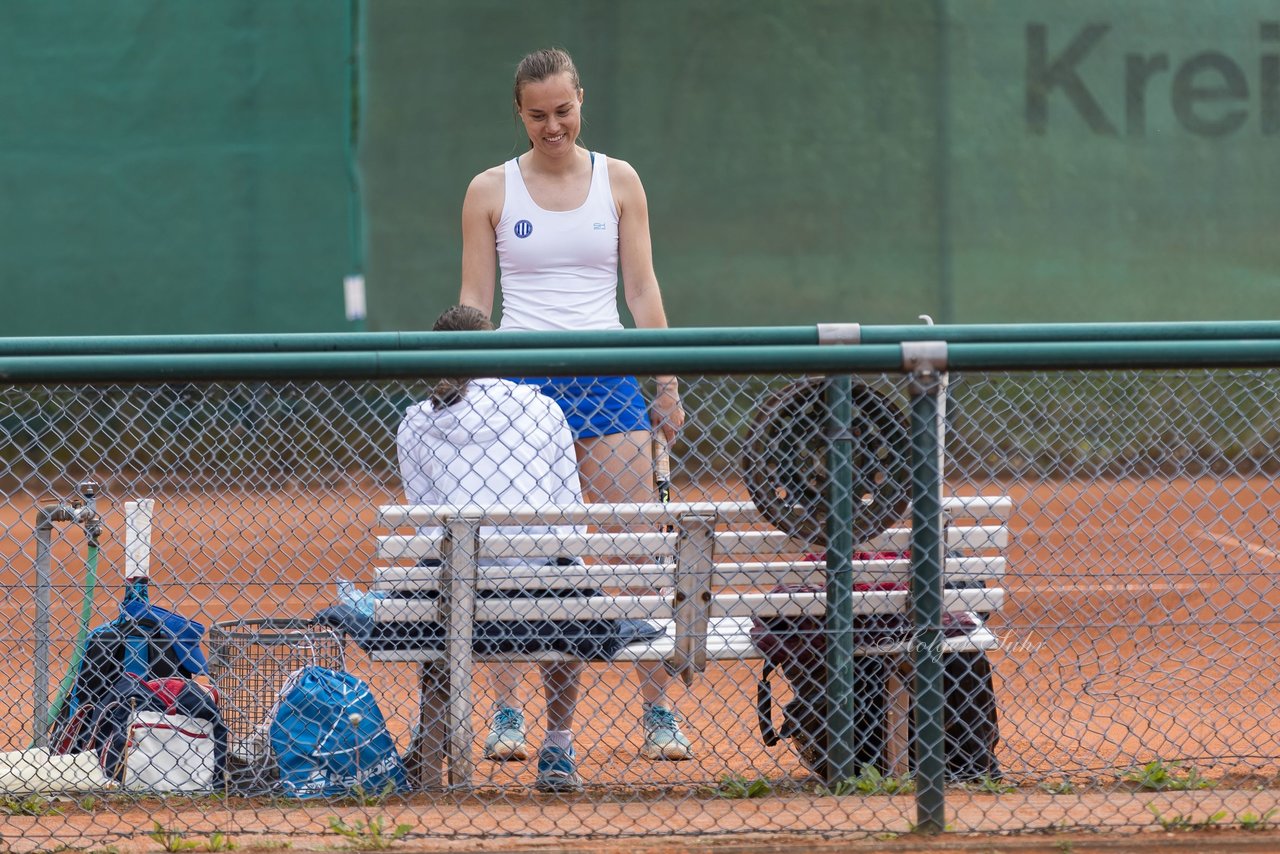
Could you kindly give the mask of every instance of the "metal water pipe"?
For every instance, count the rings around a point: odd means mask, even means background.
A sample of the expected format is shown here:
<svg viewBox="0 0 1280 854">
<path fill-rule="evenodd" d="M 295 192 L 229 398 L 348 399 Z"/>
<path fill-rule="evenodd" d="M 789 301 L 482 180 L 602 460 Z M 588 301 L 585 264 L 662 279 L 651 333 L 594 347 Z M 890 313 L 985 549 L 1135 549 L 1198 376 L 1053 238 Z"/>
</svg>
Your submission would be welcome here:
<svg viewBox="0 0 1280 854">
<path fill-rule="evenodd" d="M 36 542 L 36 603 L 35 626 L 33 725 L 34 744 L 38 747 L 48 747 L 51 622 L 51 579 L 52 533 L 55 523 L 70 522 L 81 526 L 85 531 L 90 546 L 97 547 L 101 532 L 101 520 L 96 511 L 96 499 L 100 486 L 95 480 L 87 479 L 78 484 L 79 497 L 69 502 L 59 501 L 36 507 L 34 531 Z"/>
</svg>

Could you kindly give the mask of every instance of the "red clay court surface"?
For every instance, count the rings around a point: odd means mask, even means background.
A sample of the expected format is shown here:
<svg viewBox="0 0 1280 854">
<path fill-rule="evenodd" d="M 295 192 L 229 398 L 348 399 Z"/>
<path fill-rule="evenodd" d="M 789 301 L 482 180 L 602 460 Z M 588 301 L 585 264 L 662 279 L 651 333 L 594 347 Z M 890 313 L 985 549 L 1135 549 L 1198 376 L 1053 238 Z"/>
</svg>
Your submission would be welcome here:
<svg viewBox="0 0 1280 854">
<path fill-rule="evenodd" d="M 957 830 L 1154 825 L 1149 800 L 1165 815 L 1262 814 L 1277 804 L 1280 621 L 1276 616 L 1280 493 L 1270 479 L 955 484 L 947 494 L 1009 494 L 1016 500 L 1005 609 L 992 624 L 1005 645 L 992 655 L 1001 720 L 1000 762 L 1019 791 L 1000 795 L 954 790 L 948 792 L 949 819 Z M 619 834 L 793 832 L 828 834 L 907 830 L 916 817 L 911 797 L 822 798 L 801 792 L 747 801 L 723 799 L 696 787 L 713 785 L 725 774 L 800 779 L 799 762 L 781 745 L 767 750 L 756 733 L 753 700 L 758 663 L 714 662 L 692 689 L 673 684 L 674 698 L 699 749 L 692 763 L 651 763 L 635 758 L 636 678 L 627 665 L 591 665 L 584 685 L 578 737 L 582 776 L 597 788 L 565 802 L 530 793 L 532 765 L 477 763 L 478 796 L 466 799 L 422 795 L 375 809 L 389 818 L 401 812 L 418 833 L 464 837 L 515 832 L 543 838 L 502 842 L 510 850 L 533 843 L 580 851 L 578 842 L 547 837 Z M 209 624 L 229 618 L 307 616 L 335 600 L 333 581 L 340 574 L 366 583 L 372 576 L 370 531 L 376 505 L 399 500 L 380 487 L 342 485 L 321 491 L 194 493 L 106 497 L 100 505 L 106 527 L 96 625 L 115 616 L 123 561 L 118 536 L 125 499 L 158 498 L 152 569 L 155 601 Z M 18 750 L 30 741 L 34 557 L 31 508 L 11 500 L 1 508 L 4 599 L 2 747 Z M 80 605 L 83 565 L 81 533 L 61 527 L 54 533 L 54 683 L 63 675 Z M 223 811 L 221 806 L 182 813 L 182 827 L 323 834 L 333 807 Z M 5 844 L 25 838 L 34 844 L 51 822 L 63 826 L 58 838 L 78 847 L 129 829 L 134 819 L 100 806 L 92 816 L 72 810 L 65 818 L 0 818 Z M 348 669 L 370 682 L 403 747 L 414 710 L 414 674 L 411 664 L 377 665 L 348 645 Z M 1183 760 L 1220 785 L 1203 793 L 1146 793 L 1116 784 L 1117 771 L 1154 759 Z M 681 499 L 743 497 L 740 491 L 684 488 Z M 1035 785 L 1070 778 L 1080 793 L 1050 796 Z M 541 715 L 535 682 L 526 711 L 532 724 Z M 677 837 L 666 850 L 684 850 Z"/>
</svg>

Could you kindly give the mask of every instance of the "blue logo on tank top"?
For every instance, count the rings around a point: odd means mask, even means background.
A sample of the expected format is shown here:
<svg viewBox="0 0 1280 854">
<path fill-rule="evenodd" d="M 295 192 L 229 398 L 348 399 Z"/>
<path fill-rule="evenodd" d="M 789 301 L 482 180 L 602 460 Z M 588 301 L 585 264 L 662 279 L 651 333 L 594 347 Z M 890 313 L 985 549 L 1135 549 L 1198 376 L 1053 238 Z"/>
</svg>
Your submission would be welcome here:
<svg viewBox="0 0 1280 854">
<path fill-rule="evenodd" d="M 530 236 L 533 229 L 533 225 L 529 220 L 521 219 L 515 223 L 513 231 L 516 237 L 523 239 Z"/>
</svg>

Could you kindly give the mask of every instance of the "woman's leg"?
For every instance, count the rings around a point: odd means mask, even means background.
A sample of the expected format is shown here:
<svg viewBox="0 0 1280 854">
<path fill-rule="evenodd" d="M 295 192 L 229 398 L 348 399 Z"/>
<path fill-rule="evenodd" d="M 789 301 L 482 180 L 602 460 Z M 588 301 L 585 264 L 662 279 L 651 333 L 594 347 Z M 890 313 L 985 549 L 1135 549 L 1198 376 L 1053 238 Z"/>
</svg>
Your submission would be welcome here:
<svg viewBox="0 0 1280 854">
<path fill-rule="evenodd" d="M 483 745 L 485 758 L 495 761 L 524 760 L 528 758 L 529 753 L 526 741 L 524 717 L 520 697 L 520 684 L 526 666 L 513 662 L 497 661 L 488 666 L 488 688 L 494 699 L 494 712 L 490 728 Z"/>
<path fill-rule="evenodd" d="M 520 691 L 520 684 L 523 680 L 524 666 L 514 662 L 498 661 L 490 664 L 488 668 L 489 678 L 488 688 L 495 701 L 495 708 L 508 708 L 521 709 L 523 705 L 519 697 Z"/>
<path fill-rule="evenodd" d="M 652 473 L 651 434 L 648 430 L 579 439 L 576 447 L 579 463 L 579 471 L 585 500 L 589 502 L 618 503 L 643 503 L 655 500 Z M 671 677 L 660 662 L 641 662 L 636 665 L 641 681 L 641 696 L 645 703 L 666 706 L 666 687 Z"/>
<path fill-rule="evenodd" d="M 646 429 L 631 432 L 579 438 L 576 445 L 580 477 L 585 500 L 609 503 L 646 502 L 655 500 L 651 448 L 651 433 Z"/>
<path fill-rule="evenodd" d="M 546 703 L 546 730 L 551 731 L 559 731 L 572 732 L 574 723 L 574 716 L 579 695 L 580 676 L 583 666 L 581 662 L 567 661 L 542 665 L 543 690 Z"/>
</svg>

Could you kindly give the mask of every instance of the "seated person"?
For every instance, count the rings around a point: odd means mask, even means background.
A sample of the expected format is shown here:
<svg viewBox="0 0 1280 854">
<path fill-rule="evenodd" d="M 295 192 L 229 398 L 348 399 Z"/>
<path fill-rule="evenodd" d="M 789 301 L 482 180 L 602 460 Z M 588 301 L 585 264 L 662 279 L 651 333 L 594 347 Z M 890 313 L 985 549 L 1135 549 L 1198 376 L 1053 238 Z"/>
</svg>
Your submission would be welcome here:
<svg viewBox="0 0 1280 854">
<path fill-rule="evenodd" d="M 408 504 L 567 506 L 583 503 L 572 436 L 560 407 L 533 387 L 501 379 L 442 379 L 429 399 L 408 408 L 397 432 L 398 461 Z M 582 662 L 566 661 L 541 665 L 546 711 L 546 739 L 538 754 L 537 788 L 543 792 L 581 791 L 573 742 L 574 717 L 579 691 Z M 497 698 L 493 726 L 484 743 L 485 758 L 497 761 L 528 759 L 524 721 L 517 694 L 520 667 L 499 663 L 490 668 L 490 689 Z M 434 324 L 433 331 L 477 331 L 493 329 L 487 315 L 467 305 L 447 309 Z M 573 526 L 503 526 L 497 530 L 508 534 L 574 533 Z M 485 565 L 530 566 L 529 560 L 497 559 Z"/>
</svg>

